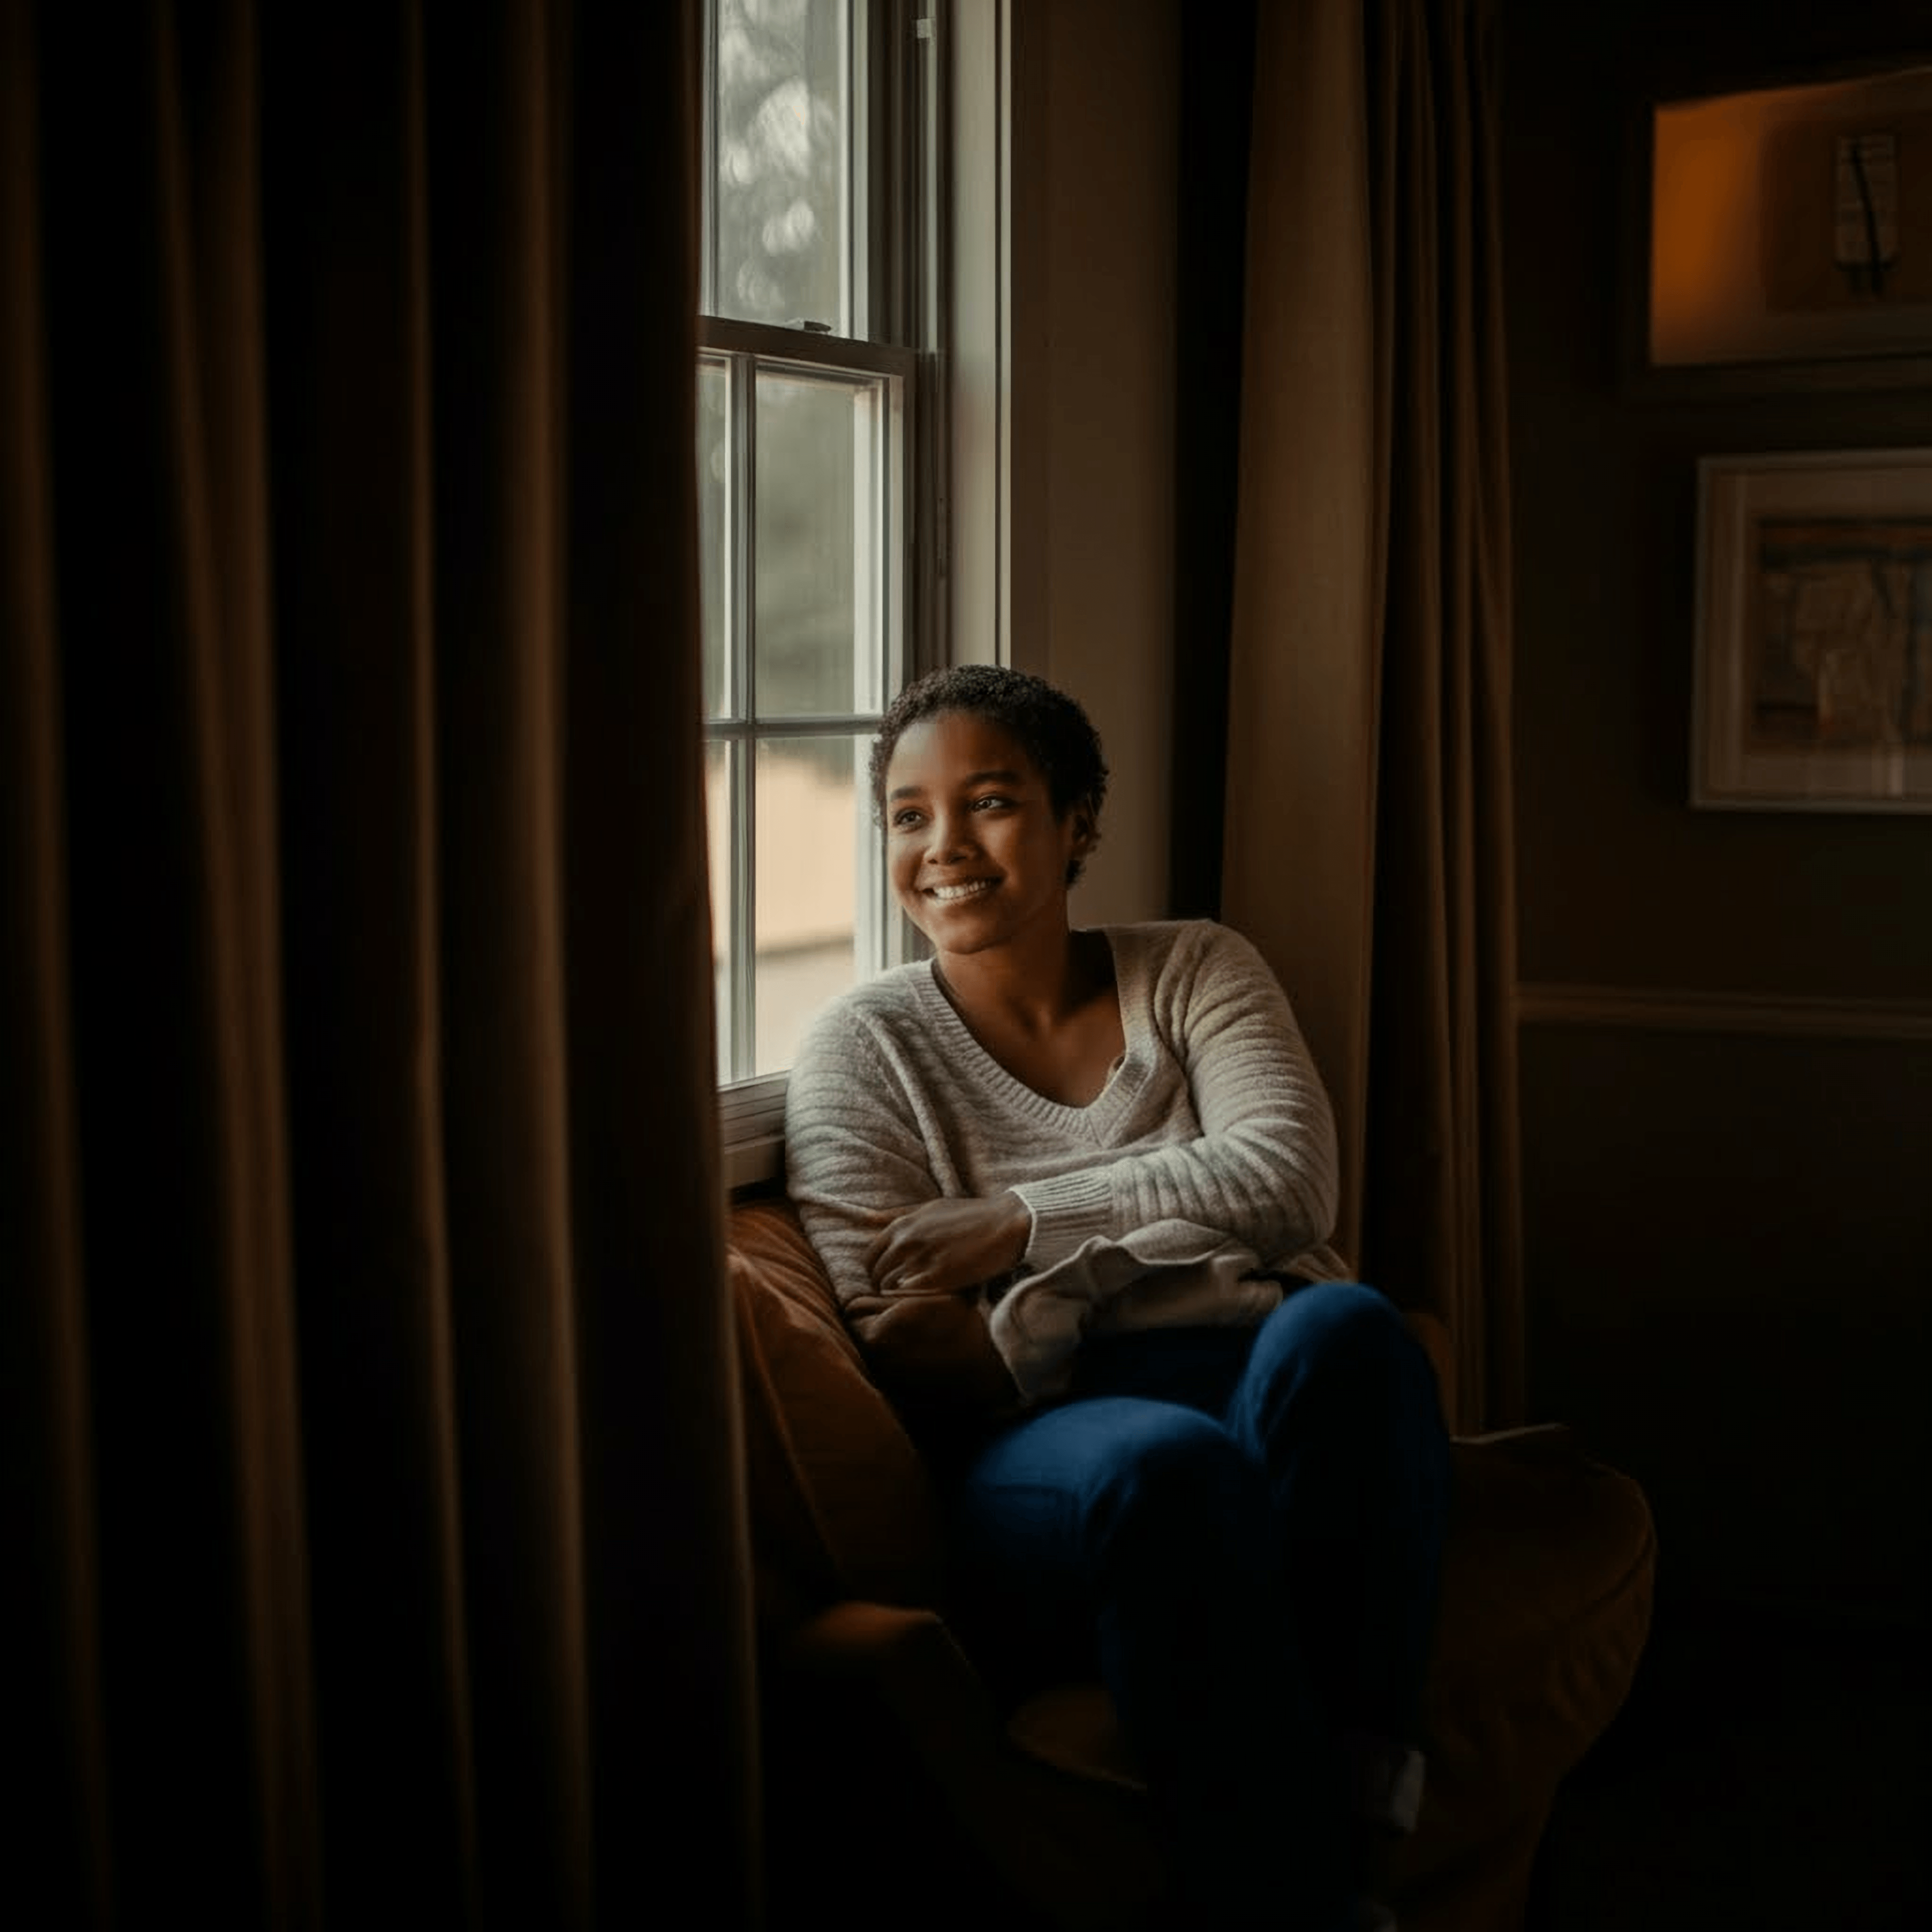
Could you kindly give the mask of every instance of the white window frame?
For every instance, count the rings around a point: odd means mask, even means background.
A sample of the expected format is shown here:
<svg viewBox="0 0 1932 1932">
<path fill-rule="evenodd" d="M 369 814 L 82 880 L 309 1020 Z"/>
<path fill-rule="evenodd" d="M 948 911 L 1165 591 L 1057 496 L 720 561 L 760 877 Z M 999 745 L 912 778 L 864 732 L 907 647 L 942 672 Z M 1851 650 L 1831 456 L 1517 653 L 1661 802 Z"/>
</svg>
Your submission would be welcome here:
<svg viewBox="0 0 1932 1932">
<path fill-rule="evenodd" d="M 946 430 L 955 400 L 950 382 L 950 236 L 956 209 L 950 80 L 962 24 L 1004 14 L 1005 0 L 852 0 L 857 58 L 850 86 L 856 141 L 882 125 L 889 145 L 917 136 L 909 168 L 875 170 L 869 224 L 854 224 L 854 286 L 846 298 L 853 334 L 835 334 L 817 317 L 808 329 L 700 315 L 700 357 L 725 366 L 733 390 L 740 516 L 750 503 L 752 398 L 758 370 L 877 374 L 891 398 L 887 459 L 900 472 L 885 481 L 907 512 L 889 538 L 878 593 L 886 599 L 883 660 L 876 666 L 879 710 L 906 676 L 948 658 L 952 611 L 948 582 L 950 470 Z M 733 946 L 748 954 L 756 946 L 750 922 L 757 858 L 749 830 L 754 747 L 781 736 L 841 732 L 864 735 L 878 710 L 772 722 L 757 716 L 754 692 L 748 717 L 706 724 L 707 740 L 737 741 L 732 903 L 727 909 Z M 736 1191 L 782 1174 L 784 1074 L 724 1080 L 719 1089 L 719 1126 L 726 1181 Z M 860 758 L 854 832 L 862 928 L 869 907 L 874 923 L 874 966 L 907 956 L 912 936 L 892 908 Z M 732 652 L 741 674 L 749 657 L 750 585 L 746 546 L 735 542 Z M 912 250 L 893 254 L 893 232 L 911 214 Z M 884 253 L 890 272 L 868 280 L 864 268 Z M 862 152 L 854 173 L 873 166 L 878 155 Z M 741 998 L 733 972 L 728 997 Z M 706 73 L 706 116 L 713 87 Z"/>
</svg>

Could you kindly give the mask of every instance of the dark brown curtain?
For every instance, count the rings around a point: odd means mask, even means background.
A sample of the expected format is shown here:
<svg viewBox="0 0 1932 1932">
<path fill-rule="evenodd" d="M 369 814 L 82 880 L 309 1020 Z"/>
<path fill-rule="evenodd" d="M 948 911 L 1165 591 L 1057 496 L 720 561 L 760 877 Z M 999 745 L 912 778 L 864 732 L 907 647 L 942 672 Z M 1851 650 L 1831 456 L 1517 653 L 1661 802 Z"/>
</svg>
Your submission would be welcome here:
<svg viewBox="0 0 1932 1932">
<path fill-rule="evenodd" d="M 696 1888 L 708 1923 L 749 1924 L 757 1895 L 749 1628 L 713 1118 L 710 954 L 702 818 L 694 473 L 695 5 L 72 6 L 0 0 L 0 1312 L 7 1819 L 0 1918 L 16 1924 L 565 1927 L 654 1922 Z"/>
<path fill-rule="evenodd" d="M 1365 1274 L 1404 1303 L 1447 1316 L 1456 1336 L 1459 1426 L 1518 1420 L 1522 1400 L 1507 479 L 1496 155 L 1493 0 L 1310 0 L 1256 7 L 1222 906 L 1262 946 L 1292 992 L 1336 1100 L 1348 1185 L 1342 1240 Z"/>
</svg>

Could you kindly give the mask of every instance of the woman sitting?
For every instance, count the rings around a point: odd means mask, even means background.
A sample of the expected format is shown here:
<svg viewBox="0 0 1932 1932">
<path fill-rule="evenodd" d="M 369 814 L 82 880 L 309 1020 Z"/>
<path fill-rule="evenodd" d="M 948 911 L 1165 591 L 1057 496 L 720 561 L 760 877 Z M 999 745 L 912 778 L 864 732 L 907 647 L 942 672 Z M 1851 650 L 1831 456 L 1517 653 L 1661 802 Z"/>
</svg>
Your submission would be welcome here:
<svg viewBox="0 0 1932 1932">
<path fill-rule="evenodd" d="M 1448 1486 L 1448 1446 L 1430 1366 L 1389 1300 L 1354 1281 L 1327 1246 L 1336 1207 L 1336 1153 L 1330 1107 L 1282 989 L 1250 944 L 1204 920 L 1073 928 L 1068 894 L 1097 841 L 1108 774 L 1097 736 L 1079 705 L 1040 679 L 993 667 L 959 667 L 914 682 L 887 711 L 872 752 L 871 778 L 896 897 L 932 952 L 836 1000 L 815 1021 L 789 1080 L 788 1186 L 862 1348 L 940 1473 L 968 1615 L 990 1633 L 1089 1658 L 1107 1685 L 1172 1837 L 1166 1923 L 1325 1932 L 1390 1922 L 1365 1894 L 1385 1846 L 1414 1823 L 1423 1767 L 1414 1736 L 1434 1612 Z"/>
</svg>

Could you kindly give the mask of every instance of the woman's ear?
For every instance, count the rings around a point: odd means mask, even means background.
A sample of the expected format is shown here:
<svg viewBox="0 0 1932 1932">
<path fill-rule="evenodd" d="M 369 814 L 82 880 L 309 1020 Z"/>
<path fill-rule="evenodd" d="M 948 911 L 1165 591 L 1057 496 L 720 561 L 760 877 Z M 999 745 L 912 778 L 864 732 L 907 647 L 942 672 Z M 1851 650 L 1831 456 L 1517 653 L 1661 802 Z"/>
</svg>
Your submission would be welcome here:
<svg viewBox="0 0 1932 1932">
<path fill-rule="evenodd" d="M 1079 881 L 1087 860 L 1100 841 L 1098 814 L 1090 801 L 1080 801 L 1070 808 L 1063 822 L 1070 828 L 1071 837 L 1066 867 L 1066 884 L 1070 888 Z"/>
<path fill-rule="evenodd" d="M 1090 854 L 1100 842 L 1100 836 L 1097 813 L 1090 802 L 1076 803 L 1071 812 L 1075 836 L 1075 853 L 1076 856 L 1084 857 Z"/>
</svg>

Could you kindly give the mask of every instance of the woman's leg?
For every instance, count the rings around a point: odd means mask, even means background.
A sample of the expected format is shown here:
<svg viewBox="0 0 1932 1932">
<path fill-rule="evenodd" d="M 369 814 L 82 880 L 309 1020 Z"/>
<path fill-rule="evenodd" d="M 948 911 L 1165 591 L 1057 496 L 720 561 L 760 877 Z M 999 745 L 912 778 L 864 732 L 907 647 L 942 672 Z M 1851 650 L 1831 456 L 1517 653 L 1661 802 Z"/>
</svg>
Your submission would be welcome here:
<svg viewBox="0 0 1932 1932">
<path fill-rule="evenodd" d="M 1094 1633 L 1100 1672 L 1173 1823 L 1180 1918 L 1202 1928 L 1263 1924 L 1323 1932 L 1343 1922 L 1346 1888 L 1340 1786 L 1330 1741 L 1312 1706 L 1290 1613 L 1268 1487 L 1261 1467 L 1212 1417 L 1174 1402 L 1102 1394 L 1070 1402 L 1006 1429 L 980 1450 L 954 1488 L 955 1550 L 976 1594 L 1041 1634 L 1076 1623 Z"/>
<path fill-rule="evenodd" d="M 1355 1283 L 1323 1283 L 1294 1290 L 1262 1326 L 1226 1414 L 1229 1430 L 1266 1471 L 1305 1649 L 1335 1734 L 1366 1733 L 1402 1745 L 1414 1742 L 1433 1628 L 1449 1491 L 1448 1449 L 1432 1366 L 1393 1304 L 1374 1289 Z"/>
</svg>

